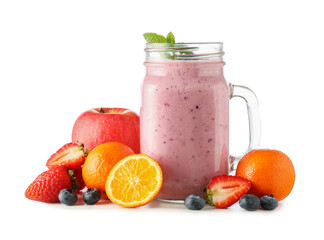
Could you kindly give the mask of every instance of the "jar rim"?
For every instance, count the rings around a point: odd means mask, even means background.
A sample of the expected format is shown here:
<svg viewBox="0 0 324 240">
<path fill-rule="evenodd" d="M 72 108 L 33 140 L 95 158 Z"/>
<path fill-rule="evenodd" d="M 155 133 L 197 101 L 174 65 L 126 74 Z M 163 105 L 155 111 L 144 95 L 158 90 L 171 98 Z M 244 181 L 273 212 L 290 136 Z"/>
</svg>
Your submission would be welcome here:
<svg viewBox="0 0 324 240">
<path fill-rule="evenodd" d="M 204 59 L 207 60 L 213 58 L 220 58 L 224 55 L 223 48 L 223 42 L 181 42 L 179 43 L 146 43 L 146 47 L 144 50 L 146 53 L 146 60 L 200 60 Z"/>
<path fill-rule="evenodd" d="M 184 44 L 189 45 L 194 44 L 213 45 L 223 45 L 223 42 L 179 42 L 175 43 L 146 43 L 146 46 L 155 45 L 162 45 L 160 46 L 166 45 L 164 46 L 171 45 L 182 45 Z"/>
<path fill-rule="evenodd" d="M 146 43 L 146 49 L 145 47 L 144 51 L 150 51 L 150 49 L 155 49 L 168 48 L 172 49 L 176 48 L 180 48 L 180 49 L 192 47 L 192 48 L 196 46 L 196 47 L 203 46 L 218 47 L 221 51 L 223 48 L 223 42 L 181 42 L 177 43 Z"/>
</svg>

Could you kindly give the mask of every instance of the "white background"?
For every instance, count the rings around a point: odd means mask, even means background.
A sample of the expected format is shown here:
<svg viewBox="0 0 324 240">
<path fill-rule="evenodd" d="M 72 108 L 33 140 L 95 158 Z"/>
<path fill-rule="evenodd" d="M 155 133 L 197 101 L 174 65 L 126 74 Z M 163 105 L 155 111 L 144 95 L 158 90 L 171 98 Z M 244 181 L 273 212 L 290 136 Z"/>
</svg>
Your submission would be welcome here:
<svg viewBox="0 0 324 240">
<path fill-rule="evenodd" d="M 324 16 L 321 1 L 189 1 L 81 1 L 61 1 L 31 0 L 27 1 L 3 0 L 0 4 L 0 34 L 1 130 L 1 217 L 4 221 L 1 226 L 2 236 L 7 235 L 6 239 L 25 237 L 36 239 L 65 239 L 76 237 L 98 239 L 192 239 L 197 238 L 220 239 L 280 239 L 297 237 L 317 239 L 323 238 L 323 176 L 323 103 L 322 90 L 324 78 L 323 68 L 324 48 L 323 26 Z M 126 209 L 110 204 L 91 206 L 80 205 L 69 207 L 59 204 L 45 204 L 27 200 L 24 196 L 24 191 L 37 175 L 46 169 L 45 164 L 50 155 L 70 140 L 73 123 L 83 111 L 96 107 L 126 107 L 138 113 L 140 105 L 140 84 L 144 76 L 144 41 L 142 34 L 149 31 L 165 34 L 172 30 L 177 41 L 223 41 L 225 51 L 225 77 L 230 82 L 250 87 L 258 95 L 262 124 L 262 148 L 274 148 L 285 152 L 294 162 L 296 173 L 295 186 L 290 196 L 281 202 L 278 208 L 271 212 L 262 211 L 248 212 L 241 209 L 237 204 L 226 210 L 208 208 L 202 211 L 188 211 L 181 205 L 171 205 L 154 202 L 148 206 L 136 209 Z M 242 154 L 247 146 L 248 136 L 246 109 L 243 101 L 238 99 L 231 102 L 231 153 Z"/>
</svg>

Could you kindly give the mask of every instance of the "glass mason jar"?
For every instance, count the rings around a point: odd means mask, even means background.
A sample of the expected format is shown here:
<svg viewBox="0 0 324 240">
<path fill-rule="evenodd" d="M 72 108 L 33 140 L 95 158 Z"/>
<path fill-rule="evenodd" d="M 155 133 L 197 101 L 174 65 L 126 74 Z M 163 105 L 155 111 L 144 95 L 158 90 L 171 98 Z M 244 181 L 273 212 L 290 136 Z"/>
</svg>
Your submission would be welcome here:
<svg viewBox="0 0 324 240">
<path fill-rule="evenodd" d="M 140 113 L 140 128 L 141 152 L 154 158 L 161 166 L 163 173 L 163 186 L 157 198 L 168 200 L 184 200 L 189 194 L 196 194 L 201 195 L 204 188 L 213 176 L 233 173 L 240 158 L 229 155 L 229 100 L 233 97 L 241 97 L 246 101 L 249 120 L 250 140 L 247 152 L 257 147 L 260 141 L 260 124 L 257 99 L 253 92 L 248 88 L 227 83 L 223 75 L 223 43 L 184 43 L 178 44 L 156 43 L 147 43 L 145 48 L 146 56 L 146 75 L 142 87 L 142 105 Z"/>
</svg>

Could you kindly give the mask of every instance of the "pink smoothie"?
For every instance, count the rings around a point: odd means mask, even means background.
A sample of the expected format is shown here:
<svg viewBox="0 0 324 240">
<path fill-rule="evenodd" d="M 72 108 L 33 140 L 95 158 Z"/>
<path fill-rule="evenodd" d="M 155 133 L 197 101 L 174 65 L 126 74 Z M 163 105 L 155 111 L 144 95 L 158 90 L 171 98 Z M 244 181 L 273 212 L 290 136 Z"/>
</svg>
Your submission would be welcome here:
<svg viewBox="0 0 324 240">
<path fill-rule="evenodd" d="M 142 88 L 142 104 L 140 116 L 141 140 L 141 152 L 154 158 L 161 166 L 164 179 L 162 188 L 157 198 L 173 200 L 182 200 L 191 194 L 201 195 L 204 188 L 213 176 L 223 174 L 228 174 L 229 118 L 229 105 L 228 86 L 223 76 L 222 68 L 224 64 L 221 60 L 175 60 L 177 61 L 153 62 L 146 62 L 147 71 Z"/>
</svg>

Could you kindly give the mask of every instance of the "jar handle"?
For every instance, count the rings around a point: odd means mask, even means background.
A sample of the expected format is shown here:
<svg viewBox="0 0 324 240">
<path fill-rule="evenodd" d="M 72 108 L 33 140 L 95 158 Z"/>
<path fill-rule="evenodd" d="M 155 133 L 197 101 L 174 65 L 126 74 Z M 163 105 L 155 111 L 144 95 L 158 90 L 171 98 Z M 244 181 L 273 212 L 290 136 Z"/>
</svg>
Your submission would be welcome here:
<svg viewBox="0 0 324 240">
<path fill-rule="evenodd" d="M 248 118 L 249 124 L 249 144 L 246 152 L 241 156 L 231 156 L 230 154 L 229 161 L 229 174 L 235 174 L 236 169 L 237 165 L 240 160 L 244 155 L 246 153 L 260 146 L 261 131 L 260 116 L 257 97 L 252 90 L 244 86 L 230 84 L 230 99 L 237 97 L 243 98 L 245 100 L 247 107 Z"/>
</svg>

